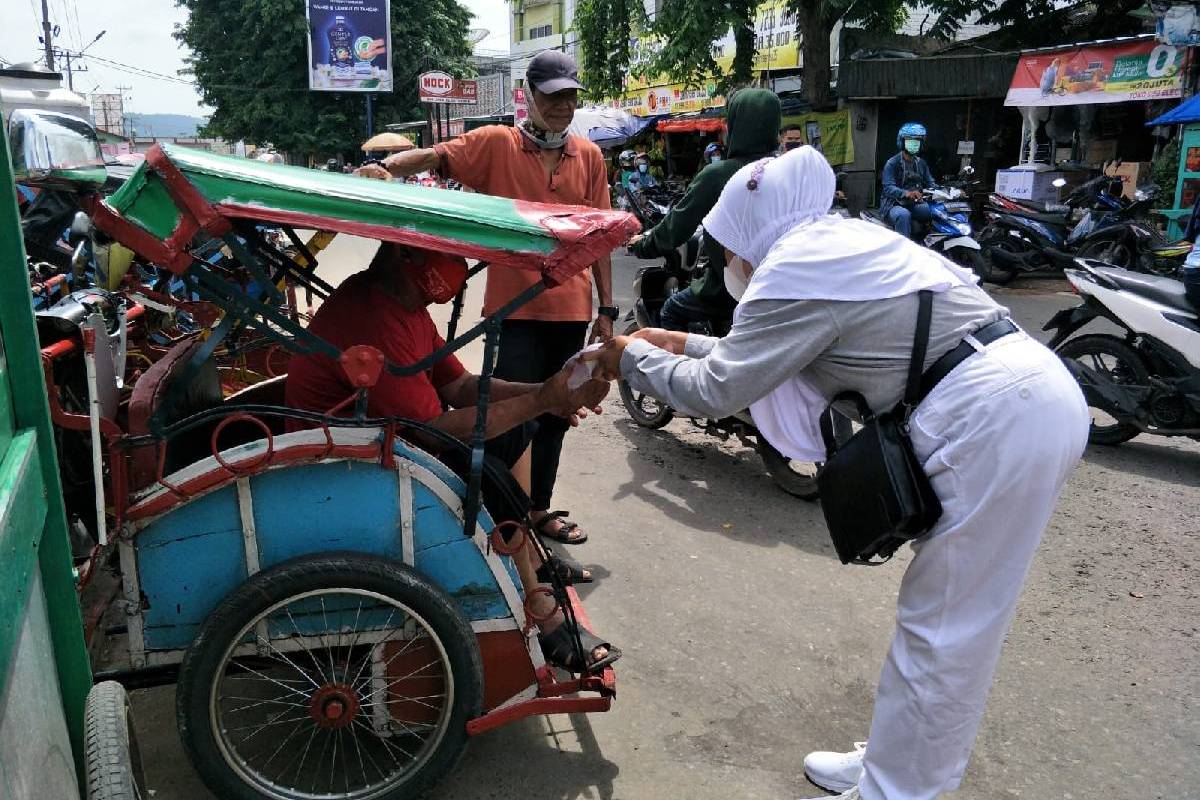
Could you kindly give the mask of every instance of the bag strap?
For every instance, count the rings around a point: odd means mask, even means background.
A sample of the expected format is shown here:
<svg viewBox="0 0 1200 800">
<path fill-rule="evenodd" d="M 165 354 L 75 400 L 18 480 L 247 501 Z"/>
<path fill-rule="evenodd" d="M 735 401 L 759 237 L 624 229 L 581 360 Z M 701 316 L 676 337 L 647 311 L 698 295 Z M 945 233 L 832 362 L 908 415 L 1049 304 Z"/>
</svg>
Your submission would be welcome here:
<svg viewBox="0 0 1200 800">
<path fill-rule="evenodd" d="M 861 393 L 853 391 L 843 391 L 833 398 L 820 418 L 819 424 L 828 457 L 832 457 L 842 443 L 837 441 L 837 433 L 834 429 L 835 424 L 834 415 L 841 413 L 834 407 L 840 404 L 849 403 L 854 405 L 855 409 L 863 423 L 868 423 L 873 420 L 875 416 Z"/>
<path fill-rule="evenodd" d="M 918 312 L 906 387 L 902 402 L 903 410 L 903 419 L 907 419 L 921 401 L 921 383 L 928 344 L 932 313 L 933 291 L 921 289 L 918 293 Z"/>
</svg>

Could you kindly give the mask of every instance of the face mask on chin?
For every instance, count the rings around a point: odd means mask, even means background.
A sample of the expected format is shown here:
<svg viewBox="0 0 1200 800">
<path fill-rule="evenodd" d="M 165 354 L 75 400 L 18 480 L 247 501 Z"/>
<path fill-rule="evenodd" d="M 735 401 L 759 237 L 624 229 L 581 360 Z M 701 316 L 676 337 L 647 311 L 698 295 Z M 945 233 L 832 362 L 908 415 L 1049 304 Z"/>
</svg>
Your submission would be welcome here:
<svg viewBox="0 0 1200 800">
<path fill-rule="evenodd" d="M 920 140 L 914 139 L 904 139 L 904 148 L 909 154 L 914 155 L 918 154 L 921 148 L 921 144 Z"/>
<path fill-rule="evenodd" d="M 531 91 L 528 106 L 529 116 L 521 122 L 520 127 L 521 132 L 541 149 L 558 149 L 563 147 L 566 139 L 566 132 L 553 132 L 548 129 L 537 103 L 537 93 Z"/>
<path fill-rule="evenodd" d="M 643 174 L 647 172 L 648 170 L 648 165 L 644 164 L 639 164 L 638 167 L 638 171 Z"/>
<path fill-rule="evenodd" d="M 749 279 L 746 273 L 753 269 L 747 269 L 748 265 L 740 256 L 736 256 L 726 264 L 723 275 L 726 291 L 736 300 L 740 301 L 748 287 Z"/>
</svg>

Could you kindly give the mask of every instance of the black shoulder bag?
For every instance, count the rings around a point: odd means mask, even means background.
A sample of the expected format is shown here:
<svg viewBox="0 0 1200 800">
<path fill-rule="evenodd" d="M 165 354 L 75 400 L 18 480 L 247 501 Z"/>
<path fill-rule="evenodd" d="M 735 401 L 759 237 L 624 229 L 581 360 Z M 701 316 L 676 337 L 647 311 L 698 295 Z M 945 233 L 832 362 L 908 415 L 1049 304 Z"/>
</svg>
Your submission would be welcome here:
<svg viewBox="0 0 1200 800">
<path fill-rule="evenodd" d="M 828 458 L 817 478 L 822 508 L 835 548 L 842 563 L 877 565 L 883 563 L 905 542 L 926 534 L 942 515 L 942 508 L 929 480 L 915 454 L 909 436 L 908 419 L 920 401 L 921 378 L 928 343 L 932 306 L 932 291 L 920 291 L 917 323 L 904 399 L 890 412 L 875 416 L 860 392 L 848 391 L 837 394 L 820 420 Z M 833 431 L 834 406 L 841 402 L 854 403 L 863 423 L 861 429 L 840 445 Z"/>
</svg>

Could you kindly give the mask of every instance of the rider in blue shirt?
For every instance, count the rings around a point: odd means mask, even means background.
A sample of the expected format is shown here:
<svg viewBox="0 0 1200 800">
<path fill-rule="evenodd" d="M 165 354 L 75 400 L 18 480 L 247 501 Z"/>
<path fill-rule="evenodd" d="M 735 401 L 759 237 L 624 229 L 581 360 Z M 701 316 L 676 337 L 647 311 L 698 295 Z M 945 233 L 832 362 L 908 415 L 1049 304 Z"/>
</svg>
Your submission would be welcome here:
<svg viewBox="0 0 1200 800">
<path fill-rule="evenodd" d="M 922 223 L 928 223 L 931 219 L 930 205 L 921 201 L 922 191 L 936 185 L 928 165 L 919 155 L 926 137 L 926 128 L 919 123 L 909 122 L 900 127 L 897 137 L 897 145 L 900 151 L 886 162 L 883 171 L 882 183 L 883 187 L 880 212 L 896 232 L 912 238 L 913 219 Z"/>
</svg>

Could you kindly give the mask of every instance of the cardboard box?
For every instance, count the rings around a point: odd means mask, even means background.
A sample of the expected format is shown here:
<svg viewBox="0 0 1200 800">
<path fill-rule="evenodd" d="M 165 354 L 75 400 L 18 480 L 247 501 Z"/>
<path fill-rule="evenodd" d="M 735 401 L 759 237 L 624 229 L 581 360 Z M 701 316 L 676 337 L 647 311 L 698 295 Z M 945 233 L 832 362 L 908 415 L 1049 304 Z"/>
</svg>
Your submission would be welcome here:
<svg viewBox="0 0 1200 800">
<path fill-rule="evenodd" d="M 1123 162 L 1119 166 L 1107 168 L 1105 175 L 1121 178 L 1123 183 L 1123 196 L 1130 200 L 1134 200 L 1134 193 L 1140 184 L 1149 180 L 1151 169 L 1151 162 Z"/>
<path fill-rule="evenodd" d="M 1105 163 L 1115 159 L 1117 154 L 1117 141 L 1113 139 L 1097 139 L 1089 143 L 1082 159 L 1083 163 L 1099 167 Z"/>
</svg>

